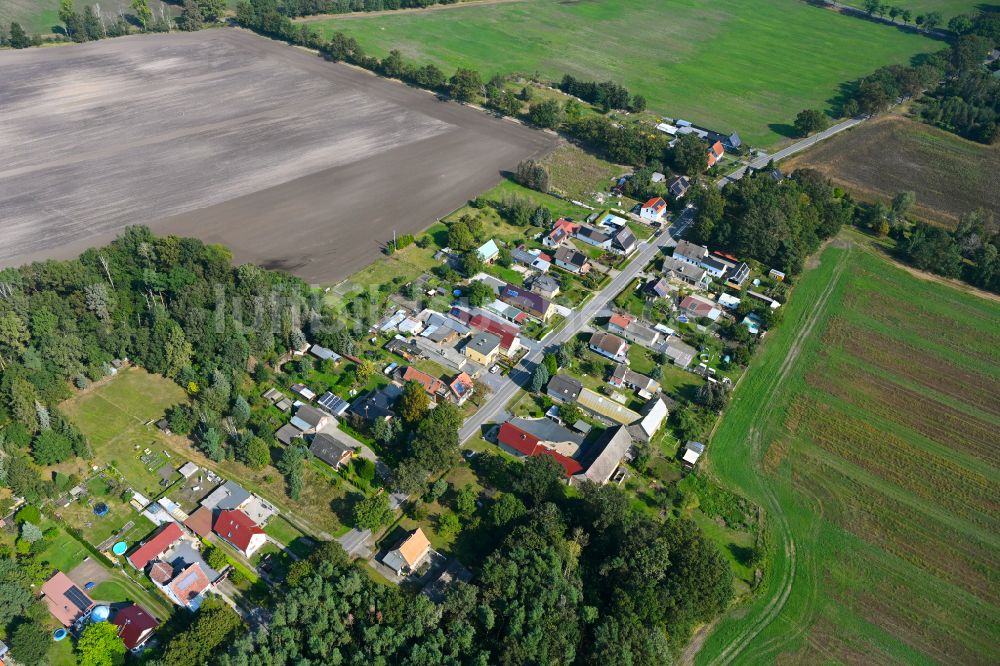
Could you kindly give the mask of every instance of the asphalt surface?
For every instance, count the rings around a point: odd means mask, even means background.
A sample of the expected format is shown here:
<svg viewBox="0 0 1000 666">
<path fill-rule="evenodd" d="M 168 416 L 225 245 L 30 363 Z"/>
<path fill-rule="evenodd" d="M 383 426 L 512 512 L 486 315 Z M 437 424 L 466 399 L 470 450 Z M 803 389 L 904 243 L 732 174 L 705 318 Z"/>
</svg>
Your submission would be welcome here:
<svg viewBox="0 0 1000 666">
<path fill-rule="evenodd" d="M 805 138 L 774 153 L 762 156 L 749 163 L 748 167 L 756 170 L 762 169 L 772 160 L 776 162 L 802 151 L 823 140 L 857 125 L 867 119 L 863 117 L 856 117 L 841 122 L 809 137 Z M 746 172 L 747 165 L 732 173 L 719 179 L 716 183 L 720 189 L 729 183 L 741 179 Z"/>
<path fill-rule="evenodd" d="M 590 321 L 600 313 L 618 293 L 625 289 L 664 248 L 676 246 L 676 240 L 693 221 L 690 209 L 682 214 L 673 226 L 648 241 L 641 243 L 636 255 L 623 271 L 572 315 L 560 330 L 549 333 L 540 343 L 530 347 L 531 351 L 512 369 L 499 389 L 495 390 L 478 411 L 467 419 L 460 430 L 459 437 L 462 444 L 482 433 L 485 424 L 497 422 L 504 413 L 507 405 L 521 389 L 527 385 L 535 367 L 541 360 L 546 350 L 551 350 L 586 328 Z"/>
<path fill-rule="evenodd" d="M 192 236 L 231 247 L 236 263 L 250 261 L 291 272 L 313 283 L 335 282 L 373 262 L 393 234 L 416 233 L 496 183 L 522 159 L 545 155 L 558 141 L 555 136 L 500 119 L 347 65 L 326 62 L 317 55 L 235 29 L 219 29 L 188 33 L 138 35 L 64 47 L 3 52 L 0 63 L 0 267 L 40 259 L 73 257 L 88 247 L 107 242 L 129 224 L 148 224 L 156 233 Z"/>
</svg>

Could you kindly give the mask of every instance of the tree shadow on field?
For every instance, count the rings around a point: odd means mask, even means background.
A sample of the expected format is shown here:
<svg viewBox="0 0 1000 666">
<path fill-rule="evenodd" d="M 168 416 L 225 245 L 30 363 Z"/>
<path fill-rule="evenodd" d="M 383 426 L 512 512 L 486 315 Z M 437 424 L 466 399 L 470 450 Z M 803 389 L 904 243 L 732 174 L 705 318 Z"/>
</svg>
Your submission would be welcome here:
<svg viewBox="0 0 1000 666">
<path fill-rule="evenodd" d="M 786 123 L 770 123 L 768 126 L 770 130 L 788 138 L 797 138 L 798 134 L 794 126 Z"/>
<path fill-rule="evenodd" d="M 344 496 L 335 499 L 330 502 L 330 509 L 337 517 L 341 524 L 350 527 L 354 526 L 354 507 L 365 497 L 361 493 L 355 492 L 350 492 Z"/>
<path fill-rule="evenodd" d="M 741 546 L 731 542 L 727 547 L 737 562 L 744 566 L 750 566 L 754 560 L 755 552 L 753 548 Z"/>
</svg>

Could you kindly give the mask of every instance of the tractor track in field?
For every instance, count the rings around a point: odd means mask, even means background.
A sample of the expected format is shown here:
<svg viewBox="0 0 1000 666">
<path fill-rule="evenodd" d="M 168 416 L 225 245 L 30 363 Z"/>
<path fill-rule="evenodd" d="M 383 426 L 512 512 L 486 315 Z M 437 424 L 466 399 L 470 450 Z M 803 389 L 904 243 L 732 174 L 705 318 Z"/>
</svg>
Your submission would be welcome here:
<svg viewBox="0 0 1000 666">
<path fill-rule="evenodd" d="M 781 573 L 778 591 L 762 610 L 762 615 L 735 638 L 710 662 L 711 666 L 724 666 L 731 663 L 751 644 L 753 640 L 777 618 L 791 594 L 795 582 L 798 559 L 797 545 L 775 492 L 766 485 L 762 485 L 766 502 L 769 506 L 782 542 L 781 546 L 786 556 L 787 565 Z M 845 268 L 851 247 L 849 242 L 845 247 L 849 250 L 840 259 L 828 284 L 817 301 L 804 325 L 794 339 L 786 356 L 766 391 L 767 395 L 773 395 L 785 381 L 800 353 L 805 342 L 811 335 Z M 762 434 L 760 428 L 754 426 L 749 435 L 752 459 L 757 460 L 762 451 Z M 763 423 L 771 416 L 774 408 L 769 408 L 757 422 Z"/>
</svg>

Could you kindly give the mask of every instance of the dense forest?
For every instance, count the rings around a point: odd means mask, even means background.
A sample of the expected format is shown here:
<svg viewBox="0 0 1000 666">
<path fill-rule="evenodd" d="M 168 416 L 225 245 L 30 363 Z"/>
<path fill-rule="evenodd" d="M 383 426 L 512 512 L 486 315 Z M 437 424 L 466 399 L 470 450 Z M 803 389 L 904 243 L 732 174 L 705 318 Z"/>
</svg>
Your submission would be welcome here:
<svg viewBox="0 0 1000 666">
<path fill-rule="evenodd" d="M 470 537 L 494 544 L 473 584 L 453 583 L 441 604 L 373 581 L 360 567 L 348 564 L 338 548 L 322 548 L 308 561 L 295 565 L 289 584 L 275 606 L 270 626 L 242 635 L 214 662 L 226 666 L 353 664 L 609 664 L 672 664 L 676 648 L 684 642 L 693 625 L 709 620 L 725 608 L 732 593 L 731 571 L 715 547 L 705 541 L 693 524 L 684 520 L 664 523 L 635 516 L 626 497 L 617 487 L 586 485 L 574 500 L 564 495 L 557 465 L 544 456 L 498 471 L 513 489 L 494 498 L 487 520 Z"/>
<path fill-rule="evenodd" d="M 750 174 L 720 190 L 714 187 L 699 188 L 688 196 L 698 209 L 695 223 L 688 235 L 689 240 L 734 253 L 739 257 L 754 259 L 791 275 L 800 272 L 807 257 L 817 249 L 822 241 L 835 235 L 843 224 L 853 221 L 854 204 L 850 197 L 838 195 L 828 180 L 811 170 L 798 170 L 789 178 L 775 178 L 771 168 Z"/>
<path fill-rule="evenodd" d="M 72 385 L 80 389 L 110 373 L 113 360 L 127 357 L 148 370 L 173 379 L 195 397 L 190 426 L 203 434 L 216 429 L 223 416 L 241 412 L 241 398 L 231 387 L 241 385 L 250 358 L 272 361 L 302 335 L 299 317 L 318 314 L 310 310 L 306 286 L 296 278 L 247 265 L 232 269 L 229 250 L 190 239 L 153 236 L 147 228 L 131 227 L 106 248 L 88 250 L 74 261 L 46 261 L 0 272 L 0 368 L 0 421 L 7 458 L 0 480 L 31 502 L 53 494 L 52 484 L 42 479 L 31 464 L 50 465 L 74 456 L 90 457 L 86 442 L 53 406 L 71 395 Z M 237 315 L 241 312 L 253 317 L 256 325 L 248 326 Z"/>
</svg>

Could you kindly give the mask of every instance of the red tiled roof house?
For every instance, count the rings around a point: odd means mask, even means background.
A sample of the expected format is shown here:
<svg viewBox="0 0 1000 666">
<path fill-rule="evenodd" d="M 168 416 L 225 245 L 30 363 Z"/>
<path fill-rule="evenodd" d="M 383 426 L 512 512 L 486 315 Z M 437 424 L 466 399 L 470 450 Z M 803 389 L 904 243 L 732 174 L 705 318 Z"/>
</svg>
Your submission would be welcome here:
<svg viewBox="0 0 1000 666">
<path fill-rule="evenodd" d="M 137 570 L 143 570 L 150 561 L 156 559 L 173 545 L 184 534 L 181 528 L 177 523 L 169 522 L 126 557 Z"/>
<path fill-rule="evenodd" d="M 230 544 L 249 558 L 266 543 L 266 534 L 246 514 L 238 510 L 227 510 L 219 513 L 213 528 L 214 533 Z"/>
</svg>

